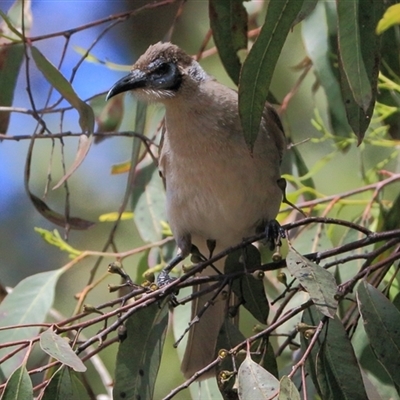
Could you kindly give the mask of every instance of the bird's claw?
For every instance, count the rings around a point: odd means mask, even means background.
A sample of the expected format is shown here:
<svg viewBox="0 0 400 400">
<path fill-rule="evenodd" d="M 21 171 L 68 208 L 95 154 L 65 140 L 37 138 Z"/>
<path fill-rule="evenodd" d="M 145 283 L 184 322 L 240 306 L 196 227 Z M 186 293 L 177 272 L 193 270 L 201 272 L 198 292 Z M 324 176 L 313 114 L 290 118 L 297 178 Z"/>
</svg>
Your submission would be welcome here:
<svg viewBox="0 0 400 400">
<path fill-rule="evenodd" d="M 286 238 L 286 234 L 285 231 L 278 222 L 275 219 L 270 221 L 266 224 L 265 230 L 265 234 L 266 240 L 270 245 L 270 249 L 273 250 L 276 246 L 280 246 L 281 244 L 281 240 L 282 238 Z"/>
</svg>

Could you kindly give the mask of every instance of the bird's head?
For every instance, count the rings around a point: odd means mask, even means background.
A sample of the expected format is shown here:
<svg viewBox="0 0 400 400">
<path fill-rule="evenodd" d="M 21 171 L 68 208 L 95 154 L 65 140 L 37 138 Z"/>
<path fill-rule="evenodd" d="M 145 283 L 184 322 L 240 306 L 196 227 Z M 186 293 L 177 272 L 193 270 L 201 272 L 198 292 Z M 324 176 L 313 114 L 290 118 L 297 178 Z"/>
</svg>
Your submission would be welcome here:
<svg viewBox="0 0 400 400">
<path fill-rule="evenodd" d="M 163 102 L 169 99 L 174 98 L 184 85 L 187 85 L 207 79 L 207 75 L 198 63 L 177 46 L 170 43 L 158 43 L 149 47 L 146 52 L 142 55 L 134 65 L 130 73 L 115 83 L 107 94 L 107 100 L 120 93 L 127 91 L 133 91 L 134 94 L 144 101 Z"/>
</svg>

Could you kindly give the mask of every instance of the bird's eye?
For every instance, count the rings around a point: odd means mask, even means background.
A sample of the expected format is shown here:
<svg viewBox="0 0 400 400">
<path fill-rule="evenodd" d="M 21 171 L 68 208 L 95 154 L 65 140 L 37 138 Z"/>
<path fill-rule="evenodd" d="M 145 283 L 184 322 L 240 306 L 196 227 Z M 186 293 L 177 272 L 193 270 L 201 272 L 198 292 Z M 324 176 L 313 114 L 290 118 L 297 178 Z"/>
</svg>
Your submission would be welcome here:
<svg viewBox="0 0 400 400">
<path fill-rule="evenodd" d="M 163 75 L 169 72 L 170 70 L 170 64 L 168 63 L 163 63 L 157 67 L 154 72 L 155 73 L 161 75 Z"/>
</svg>

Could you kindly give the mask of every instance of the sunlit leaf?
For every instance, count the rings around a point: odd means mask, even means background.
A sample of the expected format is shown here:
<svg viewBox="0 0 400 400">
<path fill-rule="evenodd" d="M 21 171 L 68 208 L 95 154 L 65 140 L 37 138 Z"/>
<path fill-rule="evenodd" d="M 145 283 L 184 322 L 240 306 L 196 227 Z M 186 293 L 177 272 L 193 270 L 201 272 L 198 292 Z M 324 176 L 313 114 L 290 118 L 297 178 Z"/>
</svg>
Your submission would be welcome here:
<svg viewBox="0 0 400 400">
<path fill-rule="evenodd" d="M 252 360 L 249 353 L 248 353 L 246 358 L 240 366 L 238 373 L 238 395 L 240 400 L 248 400 L 246 399 L 259 400 L 271 399 L 278 393 L 279 387 L 279 380 L 274 376 Z"/>
<path fill-rule="evenodd" d="M 34 324 L 44 322 L 47 314 L 51 307 L 54 299 L 55 287 L 59 278 L 64 271 L 60 269 L 58 270 L 39 273 L 28 277 L 21 281 L 6 297 L 0 305 L 0 327 L 13 326 L 25 324 Z M 28 340 L 37 336 L 41 328 L 37 326 L 23 328 L 6 330 L 0 331 L 0 343 L 22 340 Z M 8 376 L 20 365 L 26 352 L 22 351 L 2 363 L 1 367 L 4 374 Z M 9 348 L 0 349 L 0 359 L 9 352 Z"/>
<path fill-rule="evenodd" d="M 44 240 L 51 245 L 54 246 L 58 247 L 60 250 L 68 252 L 70 256 L 74 257 L 78 256 L 83 252 L 74 248 L 62 238 L 60 234 L 56 229 L 52 231 L 50 231 L 45 229 L 34 227 L 35 232 L 39 233 Z"/>
<path fill-rule="evenodd" d="M 103 214 L 99 216 L 99 221 L 102 222 L 113 222 L 117 220 L 119 215 L 119 213 L 117 212 L 110 212 L 112 213 Z M 120 220 L 130 220 L 133 218 L 134 214 L 133 212 L 123 212 L 120 217 Z"/>
<path fill-rule="evenodd" d="M 292 247 L 290 247 L 286 261 L 289 272 L 294 276 L 309 294 L 313 302 L 320 312 L 329 317 L 332 318 L 336 313 L 338 302 L 335 298 L 337 291 L 337 285 L 334 276 L 327 270 L 305 258 Z"/>
<path fill-rule="evenodd" d="M 23 364 L 12 373 L 6 384 L 1 400 L 33 400 L 33 386 L 25 365 Z"/>
<path fill-rule="evenodd" d="M 40 336 L 40 345 L 43 351 L 55 359 L 68 366 L 78 372 L 82 372 L 86 371 L 86 367 L 82 361 L 72 349 L 67 340 L 63 338 L 56 334 L 51 327 L 44 331 Z"/>
<path fill-rule="evenodd" d="M 209 11 L 210 23 L 215 43 L 218 49 L 218 53 L 225 68 L 228 74 L 235 84 L 239 84 L 239 78 L 241 67 L 241 63 L 237 53 L 240 50 L 247 49 L 247 25 L 248 17 L 247 12 L 243 4 L 243 0 L 233 0 L 229 1 L 219 0 L 209 0 Z"/>
<path fill-rule="evenodd" d="M 121 163 L 112 165 L 111 170 L 111 174 L 114 175 L 119 174 L 128 173 L 131 167 L 131 162 L 130 160 Z"/>
<path fill-rule="evenodd" d="M 90 53 L 86 56 L 85 61 L 104 65 L 111 70 L 121 71 L 128 72 L 133 68 L 129 65 L 117 64 L 109 61 L 105 61 L 101 60 L 95 56 L 91 53 Z M 73 48 L 77 53 L 81 55 L 85 55 L 87 54 L 87 50 L 79 46 L 73 46 Z"/>
<path fill-rule="evenodd" d="M 147 307 L 142 309 L 127 319 L 126 323 L 127 335 L 125 340 L 120 343 L 117 356 L 113 394 L 113 400 L 122 400 L 149 399 L 153 398 L 154 386 L 158 371 L 161 359 L 168 321 L 168 305 L 165 301 L 162 305 L 155 303 Z"/>
<path fill-rule="evenodd" d="M 35 47 L 32 45 L 31 50 L 32 57 L 37 67 L 46 79 L 79 113 L 79 123 L 81 128 L 84 133 L 93 133 L 94 129 L 94 114 L 92 108 L 87 104 L 81 100 L 75 92 L 72 86 L 56 67 Z"/>
<path fill-rule="evenodd" d="M 400 312 L 382 293 L 364 280 L 360 284 L 357 291 L 357 297 L 359 309 L 370 344 L 378 360 L 384 367 L 397 386 L 400 386 L 400 337 L 399 333 L 400 319 Z"/>
<path fill-rule="evenodd" d="M 239 113 L 246 143 L 251 151 L 256 140 L 273 73 L 284 43 L 294 21 L 301 9 L 304 0 L 271 0 L 268 5 L 266 18 L 258 37 L 247 57 L 243 65 L 240 78 L 239 91 Z"/>
<path fill-rule="evenodd" d="M 389 7 L 388 7 L 383 16 L 382 19 L 380 19 L 378 24 L 376 28 L 376 32 L 377 34 L 381 34 L 392 26 L 400 24 L 400 4 L 395 4 Z"/>
</svg>

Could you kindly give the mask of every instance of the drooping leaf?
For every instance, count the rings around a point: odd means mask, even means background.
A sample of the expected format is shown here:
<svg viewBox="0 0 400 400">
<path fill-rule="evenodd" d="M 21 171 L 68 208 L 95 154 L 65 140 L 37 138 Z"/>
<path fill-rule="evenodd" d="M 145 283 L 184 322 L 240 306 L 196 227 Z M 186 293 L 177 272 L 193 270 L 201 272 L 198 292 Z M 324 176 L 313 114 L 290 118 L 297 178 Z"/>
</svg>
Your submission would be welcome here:
<svg viewBox="0 0 400 400">
<path fill-rule="evenodd" d="M 82 163 L 86 157 L 90 149 L 93 139 L 92 135 L 81 134 L 79 138 L 78 147 L 74 160 L 68 170 L 65 174 L 52 189 L 55 190 L 60 187 L 61 187 L 64 182 L 75 172 Z"/>
<path fill-rule="evenodd" d="M 370 124 L 377 94 L 377 83 L 379 71 L 380 53 L 380 39 L 375 33 L 375 27 L 382 10 L 382 3 L 372 0 L 359 0 L 354 17 L 357 17 L 354 27 L 358 30 L 359 38 L 357 42 L 357 58 L 362 57 L 358 62 L 362 62 L 370 89 L 370 94 L 364 106 L 360 105 L 359 100 L 350 82 L 349 77 L 359 73 L 354 70 L 345 71 L 346 65 L 342 58 L 347 52 L 343 53 L 340 45 L 339 60 L 340 84 L 348 121 L 359 140 L 361 142 L 367 129 Z M 348 42 L 348 38 L 342 38 L 340 28 L 339 30 L 339 41 L 342 39 L 349 47 L 354 45 Z M 360 79 L 359 85 L 365 85 L 366 83 L 363 79 L 357 77 L 356 81 Z M 338 19 L 343 18 L 338 9 Z M 348 60 L 352 64 L 356 61 Z M 350 32 L 345 32 L 348 37 Z M 343 14 L 345 10 L 340 8 Z M 358 33 L 354 32 L 353 36 Z"/>
<path fill-rule="evenodd" d="M 80 230 L 85 230 L 93 226 L 96 223 L 86 220 L 82 219 L 78 217 L 69 217 L 67 221 L 65 216 L 49 208 L 45 202 L 31 192 L 28 190 L 28 194 L 36 210 L 45 218 L 56 225 L 64 228 L 67 224 L 71 229 Z"/>
<path fill-rule="evenodd" d="M 289 377 L 285 376 L 284 375 L 280 381 L 280 384 L 278 400 L 301 400 L 300 395 L 296 387 Z"/>
<path fill-rule="evenodd" d="M 33 386 L 25 365 L 23 364 L 12 373 L 6 384 L 1 400 L 18 400 L 22 399 L 27 400 L 33 400 Z"/>
<path fill-rule="evenodd" d="M 2 35 L 0 39 L 0 107 L 8 107 L 12 106 L 16 84 L 23 58 L 24 48 L 22 44 L 17 44 L 10 46 L 5 46 L 13 41 L 21 40 L 22 34 L 22 22 L 24 22 L 24 29 L 25 35 L 29 35 L 32 23 L 31 1 L 26 1 L 16 0 L 10 8 L 7 14 L 0 10 L 0 14 L 3 20 L 0 24 L 0 31 Z M 0 133 L 6 133 L 8 128 L 10 116 L 10 112 L 0 111 Z M 24 16 L 22 19 L 22 11 L 24 11 Z"/>
<path fill-rule="evenodd" d="M 305 258 L 292 247 L 290 247 L 286 261 L 289 272 L 294 276 L 309 294 L 313 302 L 320 312 L 329 317 L 332 318 L 336 313 L 338 302 L 335 298 L 337 291 L 337 285 L 334 276 L 327 270 Z"/>
<path fill-rule="evenodd" d="M 389 7 L 388 7 L 383 16 L 379 21 L 378 25 L 376 27 L 376 32 L 377 34 L 381 34 L 391 27 L 400 24 L 400 4 L 395 4 Z"/>
<path fill-rule="evenodd" d="M 304 0 L 271 0 L 268 5 L 266 18 L 258 37 L 247 57 L 243 65 L 240 78 L 239 91 L 239 112 L 245 140 L 250 150 L 252 149 L 257 137 L 265 103 L 268 93 L 273 73 L 284 43 L 294 21 L 301 9 Z"/>
<path fill-rule="evenodd" d="M 240 50 L 247 49 L 247 22 L 248 18 L 246 9 L 243 5 L 243 0 L 234 0 L 228 1 L 222 0 L 209 0 L 209 9 L 210 25 L 212 30 L 214 41 L 218 50 L 218 53 L 225 68 L 228 74 L 235 84 L 238 86 L 241 67 L 241 63 L 237 53 Z"/>
<path fill-rule="evenodd" d="M 307 368 L 312 378 L 314 384 L 322 399 L 336 399 L 361 400 L 367 399 L 363 381 L 359 366 L 350 340 L 339 318 L 335 315 L 334 319 L 329 319 L 323 328 L 307 360 Z M 317 326 L 321 320 L 322 314 L 313 306 L 303 312 L 302 322 L 311 326 Z M 303 352 L 306 350 L 311 338 L 306 340 L 302 334 L 301 339 L 301 347 Z"/>
<path fill-rule="evenodd" d="M 45 389 L 41 400 L 50 400 L 73 399 L 73 389 L 70 374 L 69 368 L 63 365 L 52 377 L 49 383 Z"/>
<path fill-rule="evenodd" d="M 68 342 L 63 338 L 56 334 L 51 327 L 44 331 L 40 336 L 40 345 L 43 351 L 63 364 L 67 365 L 73 369 L 78 372 L 85 372 L 87 368 L 82 361 L 72 349 Z"/>
<path fill-rule="evenodd" d="M 344 137 L 350 137 L 351 128 L 347 121 L 346 113 L 340 89 L 339 82 L 334 73 L 330 58 L 331 53 L 330 42 L 329 28 L 326 4 L 319 1 L 314 10 L 302 23 L 302 35 L 307 54 L 313 63 L 313 67 L 320 84 L 324 90 L 328 104 L 328 111 L 332 127 L 337 135 Z"/>
<path fill-rule="evenodd" d="M 94 114 L 91 107 L 80 99 L 69 82 L 53 64 L 35 47 L 32 45 L 31 50 L 32 57 L 37 67 L 42 73 L 45 78 L 70 104 L 73 107 L 79 112 L 79 122 L 82 132 L 90 134 L 94 132 Z"/>
<path fill-rule="evenodd" d="M 360 312 L 371 347 L 378 360 L 384 367 L 397 386 L 400 386 L 400 337 L 399 333 L 400 321 L 400 312 L 382 293 L 364 280 L 360 284 L 357 290 L 357 299 Z"/>
<path fill-rule="evenodd" d="M 63 272 L 63 269 L 53 271 L 45 272 L 33 275 L 21 281 L 3 301 L 0 305 L 0 326 L 4 327 L 11 326 L 40 323 L 44 322 L 47 314 L 53 302 L 55 289 L 58 279 Z M 24 328 L 5 330 L 0 331 L 0 343 L 4 344 L 7 342 L 32 339 L 38 335 L 40 328 L 36 326 Z M 9 359 L 2 363 L 1 367 L 4 375 L 8 377 L 21 363 L 25 355 L 25 351 L 21 351 Z M 9 348 L 0 349 L 0 359 L 9 352 Z"/>
<path fill-rule="evenodd" d="M 240 303 L 259 321 L 264 324 L 266 324 L 269 312 L 269 305 L 265 293 L 263 282 L 249 273 L 247 273 L 232 281 L 232 290 L 238 298 Z M 246 271 L 261 266 L 261 257 L 259 252 L 252 244 L 243 249 L 238 250 L 229 254 L 225 262 L 225 274 L 230 274 L 235 272 Z"/>
<path fill-rule="evenodd" d="M 368 78 L 363 58 L 360 31 L 358 23 L 359 17 L 359 10 L 358 8 L 359 0 L 349 0 L 345 2 L 341 1 L 337 1 L 338 35 L 339 51 L 340 55 L 339 60 L 345 75 L 355 102 L 360 106 L 362 110 L 366 113 L 370 105 L 372 98 L 372 91 L 371 84 Z"/>
<path fill-rule="evenodd" d="M 168 306 L 165 301 L 162 305 L 155 303 L 139 311 L 126 320 L 127 337 L 119 346 L 116 363 L 115 380 L 113 395 L 113 400 L 124 400 L 149 399 L 153 398 L 154 385 L 161 359 L 168 321 Z"/>
<path fill-rule="evenodd" d="M 309 16 L 316 6 L 318 2 L 318 0 L 304 0 L 302 7 L 298 14 L 293 23 L 292 28 L 299 23 Z"/>
<path fill-rule="evenodd" d="M 166 221 L 165 208 L 165 194 L 162 181 L 159 176 L 157 168 L 151 160 L 150 162 L 142 166 L 136 173 L 132 198 L 133 210 L 135 216 L 134 220 L 140 234 L 144 241 L 153 242 L 162 239 L 162 228 L 161 221 Z"/>
<path fill-rule="evenodd" d="M 232 323 L 230 319 L 226 318 L 219 332 L 216 347 L 218 353 L 222 348 L 228 351 L 233 348 L 237 345 L 245 340 L 244 336 L 236 325 Z M 219 388 L 224 399 L 229 399 L 229 395 L 233 388 L 235 381 L 235 377 L 234 375 L 229 379 L 224 381 L 218 380 Z M 227 371 L 232 372 L 235 370 L 233 365 L 232 358 L 228 356 L 223 359 L 217 366 L 217 376 L 223 371 Z M 236 368 L 239 363 L 236 356 Z"/>
<path fill-rule="evenodd" d="M 249 399 L 256 400 L 261 400 L 270 399 L 279 392 L 279 380 L 274 376 L 252 360 L 249 353 L 248 353 L 246 358 L 241 365 L 238 371 L 238 395 L 240 400 L 245 400 Z"/>
</svg>

